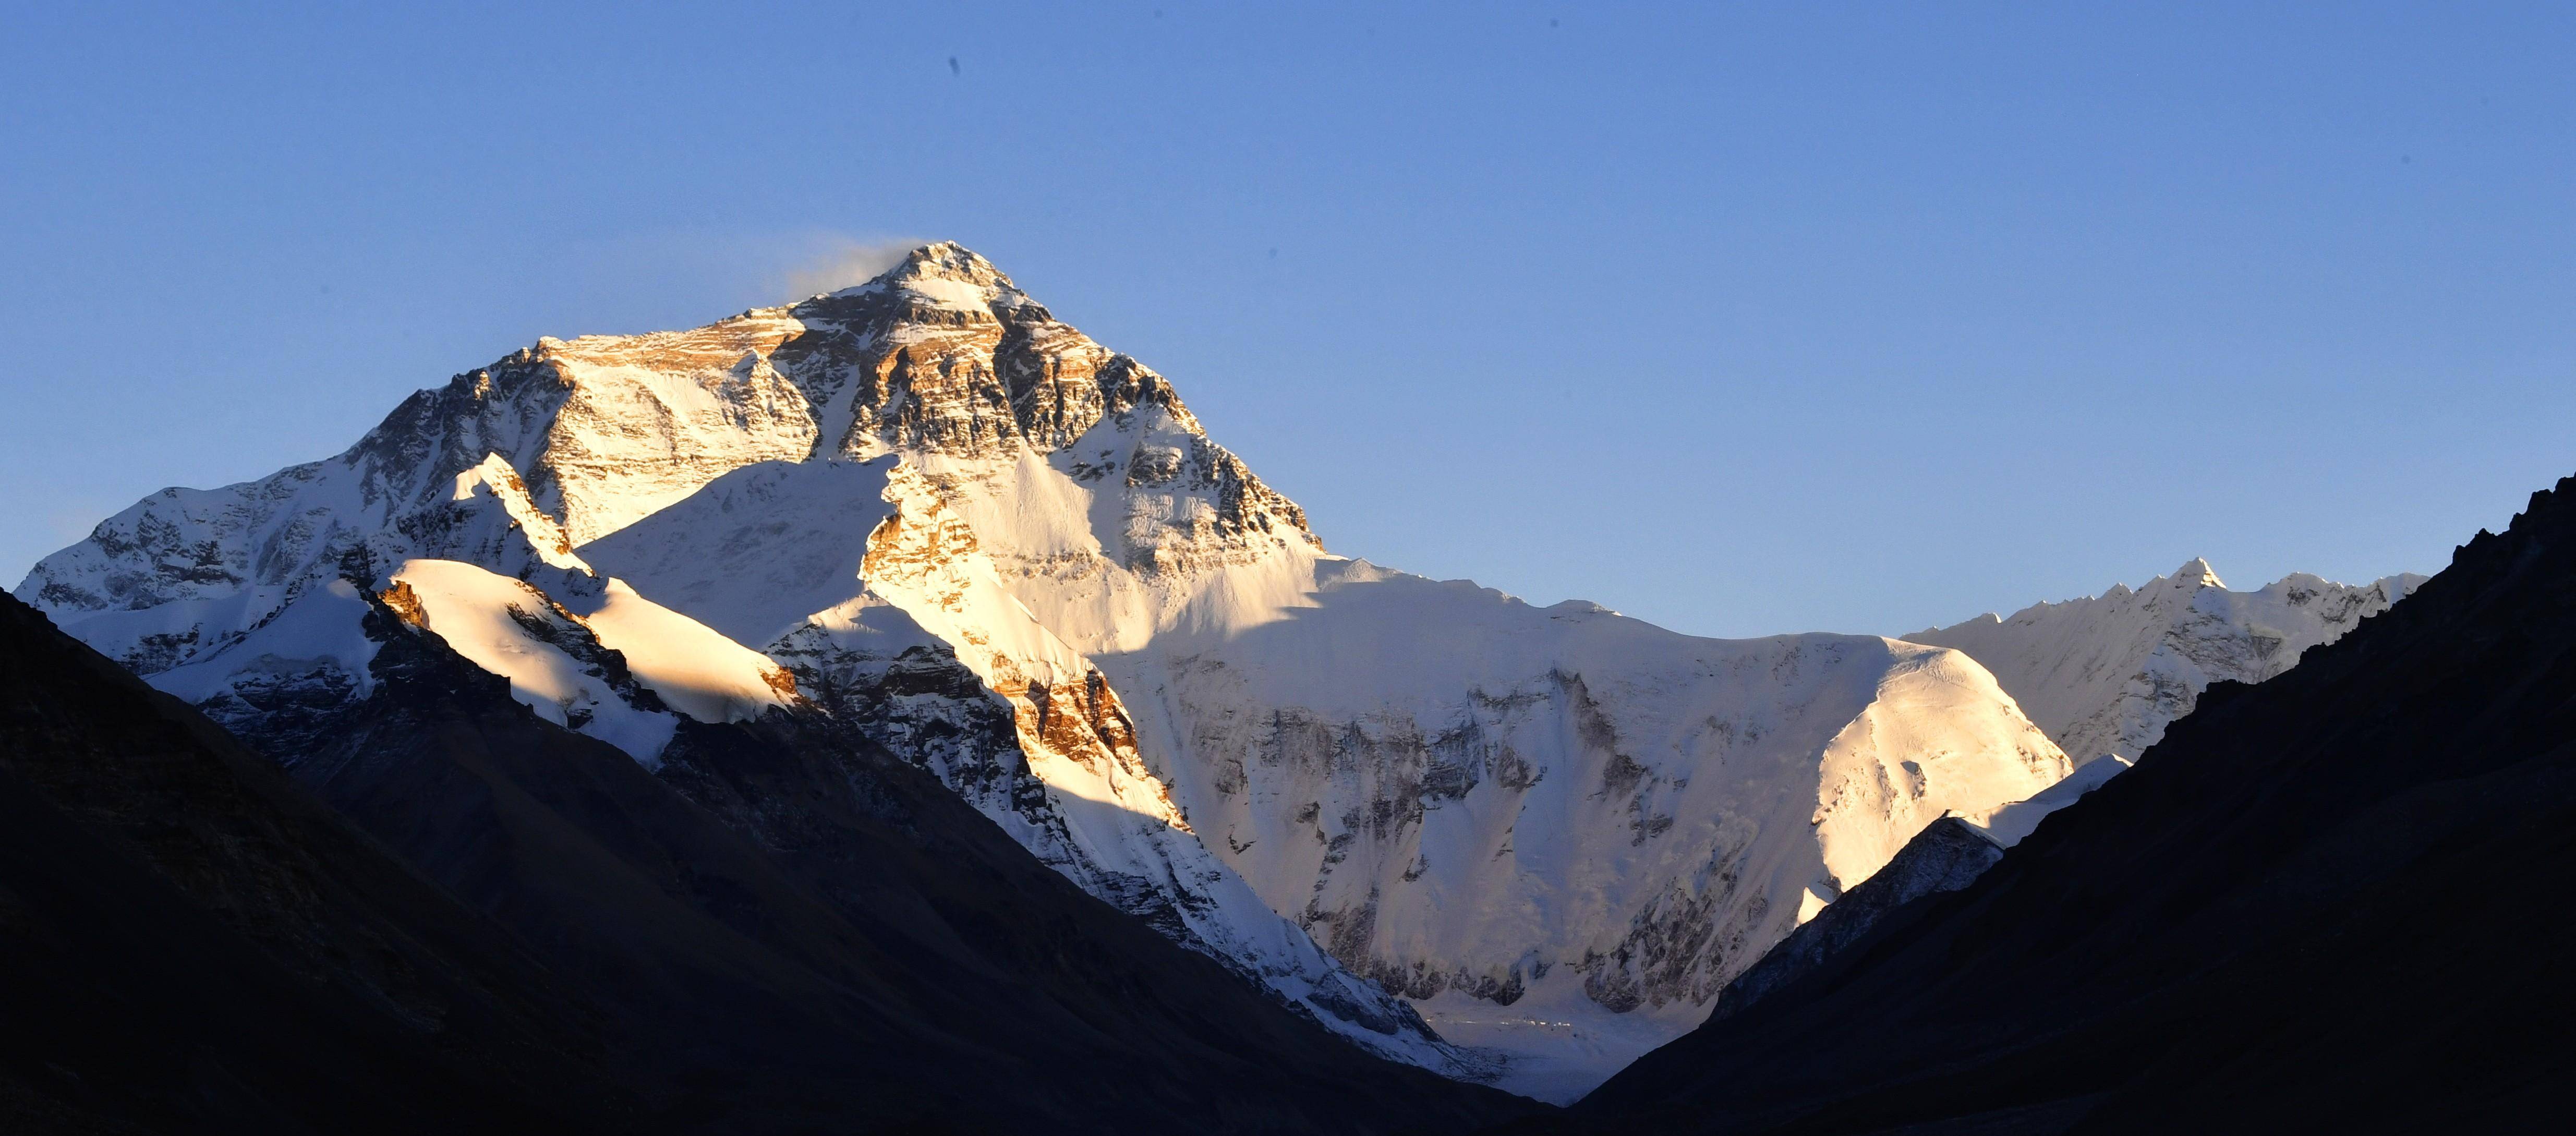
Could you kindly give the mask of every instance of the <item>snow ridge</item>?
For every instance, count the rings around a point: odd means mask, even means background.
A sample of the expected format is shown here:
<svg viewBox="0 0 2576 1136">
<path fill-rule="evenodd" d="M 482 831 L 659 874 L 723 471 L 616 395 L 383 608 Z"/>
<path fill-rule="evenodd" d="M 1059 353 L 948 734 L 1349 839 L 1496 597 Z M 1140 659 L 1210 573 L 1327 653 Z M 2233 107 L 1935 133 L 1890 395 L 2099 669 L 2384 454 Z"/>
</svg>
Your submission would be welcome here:
<svg viewBox="0 0 2576 1136">
<path fill-rule="evenodd" d="M 2216 681 L 2260 682 L 2290 668 L 2307 649 L 2338 639 L 2361 620 L 2385 610 L 2427 578 L 2403 573 L 2358 586 L 2335 583 L 2301 572 L 2250 592 L 2229 591 L 2206 561 L 2196 558 L 2134 591 L 2118 584 L 2100 596 L 2033 605 L 2006 618 L 1990 614 L 1948 627 L 1918 631 L 1905 639 L 1962 650 L 1984 665 L 2040 727 L 2080 764 L 2114 754 L 2133 762 Z"/>
</svg>

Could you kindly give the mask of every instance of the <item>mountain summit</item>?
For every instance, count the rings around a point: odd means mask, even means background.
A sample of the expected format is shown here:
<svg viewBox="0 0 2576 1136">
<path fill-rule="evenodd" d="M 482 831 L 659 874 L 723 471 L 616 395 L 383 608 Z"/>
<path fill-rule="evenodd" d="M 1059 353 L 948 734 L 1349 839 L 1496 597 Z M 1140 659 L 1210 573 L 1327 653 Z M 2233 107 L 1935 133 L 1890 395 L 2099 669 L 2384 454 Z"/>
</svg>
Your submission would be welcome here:
<svg viewBox="0 0 2576 1136">
<path fill-rule="evenodd" d="M 1874 637 L 1802 634 L 1736 642 L 1683 636 L 1583 604 L 1536 608 L 1466 581 L 1430 581 L 1327 552 L 1298 508 L 1212 439 L 1162 375 L 1067 326 L 972 251 L 927 245 L 869 284 L 676 332 L 546 341 L 410 397 L 346 453 L 226 489 L 156 493 L 37 566 L 17 591 L 83 640 L 239 730 L 274 733 L 372 693 L 372 642 L 352 630 L 371 601 L 435 629 L 543 718 L 615 744 L 652 769 L 688 722 L 812 713 L 927 770 L 1062 875 L 1380 1054 L 1562 1101 L 1700 1020 L 1721 987 L 1817 909 L 1869 876 L 1933 819 L 2032 797 L 2071 766 L 1982 666 L 1958 651 Z"/>
</svg>

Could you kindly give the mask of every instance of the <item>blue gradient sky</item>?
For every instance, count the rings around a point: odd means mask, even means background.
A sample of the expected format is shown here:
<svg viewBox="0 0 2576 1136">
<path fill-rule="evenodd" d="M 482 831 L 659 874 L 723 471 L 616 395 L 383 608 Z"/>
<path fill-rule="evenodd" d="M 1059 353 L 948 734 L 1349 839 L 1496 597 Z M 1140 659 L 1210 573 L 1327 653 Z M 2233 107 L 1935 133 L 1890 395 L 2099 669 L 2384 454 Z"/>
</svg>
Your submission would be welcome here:
<svg viewBox="0 0 2576 1136">
<path fill-rule="evenodd" d="M 158 486 L 229 483 L 342 449 L 407 393 L 548 335 L 683 327 L 782 298 L 790 280 L 847 242 L 953 237 L 988 255 L 1064 318 L 1170 375 L 1216 437 L 1305 506 L 1331 548 L 1437 577 L 1467 576 L 1541 602 L 1581 596 L 1691 632 L 1901 631 L 2143 579 L 2201 554 L 2239 586 L 2302 569 L 2345 579 L 2432 568 L 2576 460 L 2576 6 L 2031 5 L 1202 7 L 1158 4 L 727 8 L 691 14 L 507 5 L 416 13 L 11 10 L 0 27 L 0 422 L 0 578 Z"/>
</svg>

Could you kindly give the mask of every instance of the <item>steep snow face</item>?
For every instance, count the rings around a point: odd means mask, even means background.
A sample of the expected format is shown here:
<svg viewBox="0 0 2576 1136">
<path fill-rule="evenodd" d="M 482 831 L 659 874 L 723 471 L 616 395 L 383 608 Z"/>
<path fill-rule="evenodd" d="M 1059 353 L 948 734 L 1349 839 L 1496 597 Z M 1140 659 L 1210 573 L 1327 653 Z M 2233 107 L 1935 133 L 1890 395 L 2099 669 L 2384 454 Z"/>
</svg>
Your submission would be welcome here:
<svg viewBox="0 0 2576 1136">
<path fill-rule="evenodd" d="M 2327 643 L 2401 599 L 2427 577 L 2407 573 L 2352 587 L 2297 573 L 2253 592 L 2230 592 L 2204 560 L 2196 559 L 2134 591 L 2120 585 L 2099 596 L 2030 606 L 2005 619 L 1989 614 L 1960 624 L 1914 633 L 1907 640 L 1962 650 L 1984 665 L 2030 716 L 2079 764 L 2114 754 L 2134 760 L 2160 737 L 2169 723 L 2189 712 L 2211 681 L 2259 682 L 2289 669 L 2308 648 Z"/>
<path fill-rule="evenodd" d="M 1194 821 L 1276 907 L 1297 912 L 1343 957 L 1419 999 L 1453 988 L 1507 1000 L 1541 970 L 1581 973 L 1589 997 L 1614 1013 L 1652 1006 L 1691 1016 L 1739 960 L 1793 926 L 1810 896 L 1825 900 L 1882 865 L 1913 831 L 1950 809 L 2026 796 L 2063 775 L 2064 759 L 1975 665 L 1955 654 L 1874 638 L 1816 635 L 1733 642 L 1684 637 L 1579 602 L 1541 610 L 1464 582 L 1439 583 L 1352 561 L 1323 561 L 1305 607 L 1247 628 L 1167 632 L 1150 652 L 1106 660 L 1134 678 L 1120 685 L 1186 761 L 1175 774 Z"/>
<path fill-rule="evenodd" d="M 1491 1076 L 1491 1062 L 1442 1043 L 1409 1007 L 1351 975 L 1209 853 L 1138 750 L 1131 717 L 1100 672 L 1047 629 L 1003 587 L 972 532 L 915 468 L 882 458 L 867 462 L 764 463 L 730 473 L 687 500 L 582 549 L 592 562 L 750 642 L 764 643 L 838 719 L 919 760 L 1042 860 L 1082 886 L 1272 989 L 1357 1043 L 1390 1056 L 1463 1076 Z"/>
<path fill-rule="evenodd" d="M 1221 943 L 1289 914 L 1345 963 L 1420 1001 L 1447 1035 L 1515 1056 L 1507 1086 L 1566 1100 L 1697 1019 L 1724 979 L 1944 812 L 2029 797 L 2064 773 L 2065 760 L 1975 665 L 1954 652 L 1866 637 L 1802 636 L 1737 643 L 1683 637 L 1580 603 L 1541 610 L 1464 582 L 1436 583 L 1282 541 L 1264 560 L 1140 574 L 1105 557 L 1020 557 L 1021 573 L 999 573 L 979 533 L 915 466 L 880 460 L 746 467 L 660 514 L 578 550 L 588 562 L 787 662 L 803 687 L 848 720 L 877 722 L 1047 861 L 1133 910 Z M 1069 561 L 1071 577 L 1168 613 L 1140 651 L 1085 656 L 1022 600 Z M 941 663 L 967 669 L 1006 704 L 1024 774 L 964 719 L 930 720 L 932 701 L 886 693 L 923 687 Z M 1056 604 L 1057 621 L 1080 632 L 1095 608 Z M 1276 960 L 1283 951 L 1237 947 L 1240 956 Z"/>
<path fill-rule="evenodd" d="M 1293 913 L 1340 959 L 1415 999 L 1446 1036 L 1514 1054 L 1509 1088 L 1568 1101 L 1646 1050 L 1697 1024 L 1720 988 L 1805 917 L 1882 866 L 1914 832 L 1946 812 L 2029 796 L 2065 773 L 2065 759 L 1976 665 L 1958 654 L 1870 637 L 1811 635 L 1733 642 L 1685 637 L 1578 602 L 1540 609 L 1464 582 L 1436 582 L 1352 561 L 1319 560 L 1298 603 L 1231 625 L 1198 605 L 1142 652 L 1101 657 L 1158 752 L 1173 753 L 1174 790 L 1202 835 L 1277 909 Z"/>
<path fill-rule="evenodd" d="M 1436 583 L 1326 553 L 1299 509 L 1212 441 L 1160 374 L 1075 332 L 970 251 L 933 244 L 873 283 L 681 333 L 551 340 L 413 397 L 347 454 L 225 490 L 158 494 L 37 567 L 19 593 L 141 672 L 215 660 L 314 590 L 437 559 L 496 573 L 451 589 L 498 667 L 570 718 L 583 686 L 512 635 L 508 607 L 627 654 L 642 712 L 734 716 L 788 691 L 931 769 L 1068 878 L 1261 980 L 1381 1052 L 1466 1074 L 1477 1062 L 1428 1037 L 1407 1007 L 1345 967 L 1409 995 L 1453 1032 L 1513 1058 L 1506 1086 L 1564 1100 L 1695 1021 L 1717 989 L 1799 921 L 1871 874 L 1930 819 L 2031 797 L 2069 766 L 1978 665 L 1956 652 L 1872 638 L 1809 635 L 1731 643 L 1676 635 L 1580 603 L 1539 610 L 1465 582 Z M 513 580 L 553 607 L 505 599 Z"/>
</svg>

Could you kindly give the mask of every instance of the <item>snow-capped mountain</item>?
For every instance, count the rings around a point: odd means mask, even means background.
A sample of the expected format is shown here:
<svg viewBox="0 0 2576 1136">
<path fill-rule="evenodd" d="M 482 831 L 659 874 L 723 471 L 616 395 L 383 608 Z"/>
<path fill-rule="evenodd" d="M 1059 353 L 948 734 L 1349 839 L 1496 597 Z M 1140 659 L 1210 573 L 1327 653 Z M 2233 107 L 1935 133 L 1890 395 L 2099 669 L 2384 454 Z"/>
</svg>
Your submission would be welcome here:
<svg viewBox="0 0 2576 1136">
<path fill-rule="evenodd" d="M 2036 604 L 2003 618 L 1990 613 L 1959 624 L 1909 634 L 1905 640 L 1962 650 L 1987 668 L 2028 715 L 2079 765 L 2113 754 L 2133 761 L 2162 736 L 2167 725 L 2191 711 L 2201 693 L 2215 681 L 2260 682 L 2289 669 L 2307 649 L 2337 640 L 2363 619 L 2382 612 L 2427 578 L 2416 574 L 2392 575 L 2364 585 L 2343 585 L 2301 572 L 2248 593 L 2228 590 L 2206 561 L 2197 558 L 2133 591 L 2120 584 L 2099 596 Z"/>
<path fill-rule="evenodd" d="M 1364 1046 L 1431 1067 L 1565 1100 L 1698 1021 L 1720 988 L 1810 914 L 1874 872 L 1931 820 L 2033 797 L 2072 766 L 1984 668 L 1957 651 L 1872 637 L 1803 635 L 1731 642 L 1678 635 L 1583 603 L 1540 609 L 1463 581 L 1435 582 L 1327 553 L 1301 511 L 1211 440 L 1162 376 L 1065 326 L 973 252 L 940 243 L 860 287 L 678 333 L 552 340 L 413 396 L 345 454 L 223 490 L 164 490 L 39 565 L 17 591 L 79 637 L 223 719 L 291 723 L 301 708 L 368 696 L 366 639 L 349 633 L 369 594 L 445 637 L 541 714 L 655 764 L 679 716 L 726 720 L 808 707 L 926 767 L 1068 879 L 1269 987 Z"/>
</svg>

